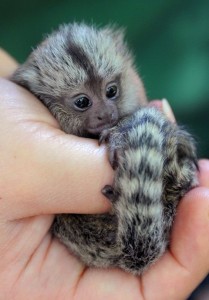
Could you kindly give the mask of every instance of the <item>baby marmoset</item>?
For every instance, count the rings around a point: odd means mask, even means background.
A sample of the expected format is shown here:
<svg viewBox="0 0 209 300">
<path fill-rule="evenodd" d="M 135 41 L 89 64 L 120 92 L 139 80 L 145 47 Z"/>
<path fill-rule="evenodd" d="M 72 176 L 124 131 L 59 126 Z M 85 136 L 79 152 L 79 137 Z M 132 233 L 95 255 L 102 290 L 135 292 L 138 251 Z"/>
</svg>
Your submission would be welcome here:
<svg viewBox="0 0 209 300">
<path fill-rule="evenodd" d="M 146 97 L 142 83 L 134 68 L 133 59 L 124 42 L 121 30 L 117 30 L 107 27 L 101 29 L 83 24 L 71 24 L 62 26 L 39 45 L 32 53 L 24 64 L 19 67 L 12 77 L 13 81 L 25 87 L 38 97 L 49 109 L 58 121 L 65 132 L 83 137 L 100 136 L 100 142 L 107 142 L 110 161 L 115 170 L 115 177 L 113 186 L 107 186 L 101 191 L 112 202 L 112 211 L 106 214 L 90 215 L 67 214 L 57 215 L 52 226 L 53 233 L 74 253 L 88 266 L 107 267 L 117 266 L 135 274 L 139 274 L 160 257 L 165 250 L 169 242 L 169 233 L 179 200 L 186 192 L 197 184 L 196 172 L 197 168 L 196 150 L 191 136 L 176 125 L 169 122 L 165 116 L 154 108 L 145 107 Z"/>
</svg>

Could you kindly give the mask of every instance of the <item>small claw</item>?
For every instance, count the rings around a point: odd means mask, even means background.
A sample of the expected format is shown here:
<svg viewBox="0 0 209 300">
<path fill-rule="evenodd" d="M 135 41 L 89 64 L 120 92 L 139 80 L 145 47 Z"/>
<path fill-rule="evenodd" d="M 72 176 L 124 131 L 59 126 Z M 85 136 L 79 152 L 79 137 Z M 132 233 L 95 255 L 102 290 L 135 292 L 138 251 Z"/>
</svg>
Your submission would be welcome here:
<svg viewBox="0 0 209 300">
<path fill-rule="evenodd" d="M 111 151 L 110 149 L 109 154 L 109 160 L 111 165 L 114 171 L 115 170 L 118 168 L 118 155 L 117 150 L 113 150 Z"/>
<path fill-rule="evenodd" d="M 99 142 L 98 142 L 100 146 L 101 144 L 107 142 L 109 135 L 109 130 L 103 130 L 101 134 L 100 133 Z"/>
<path fill-rule="evenodd" d="M 98 142 L 99 146 L 103 143 L 105 142 L 104 137 L 103 135 L 100 135 Z"/>
<path fill-rule="evenodd" d="M 115 197 L 114 196 L 114 188 L 110 185 L 106 185 L 102 190 L 102 194 L 106 197 L 112 202 L 113 202 Z"/>
</svg>

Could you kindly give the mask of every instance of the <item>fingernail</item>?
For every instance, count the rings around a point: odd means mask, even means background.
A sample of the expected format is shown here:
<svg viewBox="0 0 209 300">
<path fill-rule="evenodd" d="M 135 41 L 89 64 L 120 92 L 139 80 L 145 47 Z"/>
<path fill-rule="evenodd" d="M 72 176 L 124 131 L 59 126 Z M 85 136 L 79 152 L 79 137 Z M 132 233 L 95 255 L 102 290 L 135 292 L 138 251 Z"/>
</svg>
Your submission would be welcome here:
<svg viewBox="0 0 209 300">
<path fill-rule="evenodd" d="M 168 99 L 163 98 L 165 99 L 162 99 L 162 109 L 164 113 L 168 118 L 171 122 L 175 123 L 176 122 L 175 117 L 172 110 L 170 105 L 167 100 Z"/>
</svg>

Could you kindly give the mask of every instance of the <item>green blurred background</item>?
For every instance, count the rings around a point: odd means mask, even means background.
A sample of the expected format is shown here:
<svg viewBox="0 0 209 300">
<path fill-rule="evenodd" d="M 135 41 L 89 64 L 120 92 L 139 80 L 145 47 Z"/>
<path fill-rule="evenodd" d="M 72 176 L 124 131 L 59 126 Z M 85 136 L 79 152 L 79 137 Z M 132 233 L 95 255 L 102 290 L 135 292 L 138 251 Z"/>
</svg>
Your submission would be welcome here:
<svg viewBox="0 0 209 300">
<path fill-rule="evenodd" d="M 27 1 L 20 0 L 18 1 L 0 0 L 0 46 L 5 49 L 16 58 L 19 62 L 23 62 L 34 46 L 42 39 L 43 35 L 55 29 L 59 24 L 76 21 L 85 21 L 102 25 L 109 23 L 114 23 L 126 28 L 127 39 L 136 57 L 136 63 L 144 81 L 149 99 L 164 98 L 168 99 L 180 124 L 184 124 L 197 138 L 199 156 L 209 157 L 209 34 L 209 0 L 161 0 L 151 1 L 147 0 L 111 1 L 101 1 L 91 0 L 81 1 L 75 0 L 45 1 L 41 0 Z"/>
<path fill-rule="evenodd" d="M 19 62 L 23 62 L 33 47 L 42 39 L 43 35 L 52 31 L 61 23 L 76 21 L 85 21 L 103 25 L 109 23 L 115 23 L 126 28 L 127 39 L 136 57 L 136 63 L 145 83 L 149 99 L 160 98 L 167 98 L 172 106 L 179 123 L 184 124 L 197 138 L 199 156 L 209 157 L 209 52 L 209 0 L 161 0 L 151 1 L 147 0 L 111 1 L 98 1 L 94 0 L 82 1 L 73 0 L 47 1 L 40 0 L 28 1 L 19 0 L 19 1 L 0 0 L 0 45 L 12 54 Z"/>
</svg>

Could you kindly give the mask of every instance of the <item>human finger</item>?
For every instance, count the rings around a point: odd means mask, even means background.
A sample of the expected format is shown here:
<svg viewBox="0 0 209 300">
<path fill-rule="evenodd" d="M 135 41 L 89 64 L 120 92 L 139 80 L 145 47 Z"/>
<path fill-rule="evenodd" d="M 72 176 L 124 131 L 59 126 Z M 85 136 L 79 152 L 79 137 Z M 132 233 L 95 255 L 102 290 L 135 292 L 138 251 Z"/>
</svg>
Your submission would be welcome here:
<svg viewBox="0 0 209 300">
<path fill-rule="evenodd" d="M 104 185 L 112 183 L 113 172 L 108 161 L 105 146 L 99 147 L 96 141 L 82 138 L 66 134 L 59 129 L 59 125 L 48 111 L 34 96 L 24 89 L 6 80 L 1 79 L 0 84 L 1 93 L 0 98 L 0 118 L 1 122 L 0 131 L 1 140 L 0 151 L 1 155 L 0 166 L 1 213 L 6 217 L 11 219 L 23 218 L 29 216 L 44 214 L 65 213 L 93 213 L 106 211 L 110 208 L 110 204 L 102 194 L 101 191 Z"/>
<path fill-rule="evenodd" d="M 157 108 L 163 112 L 172 123 L 175 123 L 176 122 L 174 114 L 170 105 L 168 101 L 166 100 L 168 99 L 164 99 L 160 100 L 154 100 L 150 101 L 148 105 L 151 106 L 153 106 Z"/>
<path fill-rule="evenodd" d="M 207 159 L 201 159 L 199 162 L 199 182 L 200 186 L 208 187 L 209 189 L 209 160 Z"/>
<path fill-rule="evenodd" d="M 189 295 L 208 273 L 209 269 L 208 255 L 209 251 L 209 189 L 201 187 L 194 189 L 188 193 L 180 203 L 175 222 L 173 227 L 171 241 L 169 250 L 145 275 L 143 281 L 145 299 L 176 300 L 186 299 Z"/>
<path fill-rule="evenodd" d="M 7 78 L 14 72 L 18 65 L 17 61 L 13 58 L 6 52 L 1 48 L 0 49 L 0 76 L 3 77 Z"/>
</svg>

